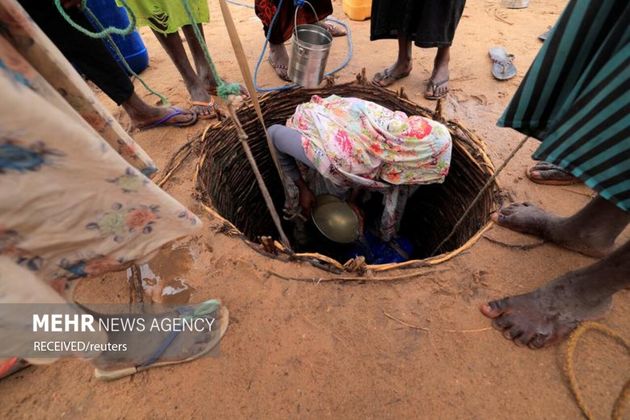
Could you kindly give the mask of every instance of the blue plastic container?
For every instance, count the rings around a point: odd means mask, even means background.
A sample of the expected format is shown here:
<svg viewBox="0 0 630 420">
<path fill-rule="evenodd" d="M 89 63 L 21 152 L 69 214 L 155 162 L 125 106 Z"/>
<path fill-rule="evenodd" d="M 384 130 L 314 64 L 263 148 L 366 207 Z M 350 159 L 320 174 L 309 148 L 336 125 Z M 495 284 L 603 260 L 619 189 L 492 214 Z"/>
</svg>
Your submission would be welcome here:
<svg viewBox="0 0 630 420">
<path fill-rule="evenodd" d="M 147 50 L 139 33 L 136 31 L 127 36 L 112 35 L 114 42 L 122 53 L 130 67 L 138 74 L 147 68 L 149 63 L 149 58 Z M 108 27 L 113 26 L 119 28 L 126 28 L 129 24 L 129 19 L 126 10 L 122 7 L 118 7 L 115 0 L 87 0 L 87 6 L 99 20 L 103 27 Z M 117 61 L 120 62 L 113 49 L 105 39 L 105 44 Z"/>
</svg>

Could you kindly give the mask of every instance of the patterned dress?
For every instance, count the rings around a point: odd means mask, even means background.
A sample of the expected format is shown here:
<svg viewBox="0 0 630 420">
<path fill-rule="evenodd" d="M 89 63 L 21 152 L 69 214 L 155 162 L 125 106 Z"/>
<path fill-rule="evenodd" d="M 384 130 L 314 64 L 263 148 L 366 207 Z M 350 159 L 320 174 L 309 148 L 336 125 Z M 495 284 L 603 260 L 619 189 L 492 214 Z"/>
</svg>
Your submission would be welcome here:
<svg viewBox="0 0 630 420">
<path fill-rule="evenodd" d="M 0 247 L 1 265 L 10 261 L 32 272 L 36 277 L 45 282 L 79 278 L 125 268 L 134 262 L 147 258 L 165 244 L 196 231 L 202 225 L 198 218 L 148 179 L 142 172 L 148 166 L 140 157 L 147 156 L 127 135 L 122 139 L 127 161 L 104 138 L 103 133 L 116 133 L 110 129 L 118 124 L 89 92 L 89 88 L 63 56 L 30 20 L 18 4 L 10 0 L 0 3 L 0 22 L 13 36 L 0 36 L 0 91 L 4 97 L 0 104 Z M 62 67 L 67 73 L 52 71 Z M 58 86 L 68 87 L 59 93 Z"/>
<path fill-rule="evenodd" d="M 381 221 L 381 237 L 385 240 L 391 239 L 397 230 L 409 189 L 402 186 L 442 183 L 449 172 L 452 147 L 452 141 L 448 129 L 442 124 L 420 116 L 407 116 L 404 112 L 393 111 L 374 103 L 356 98 L 345 98 L 333 95 L 327 98 L 313 96 L 310 102 L 298 106 L 294 114 L 287 122 L 287 127 L 297 130 L 302 134 L 302 144 L 306 156 L 322 177 L 341 187 L 355 187 L 380 191 L 385 195 L 384 212 Z"/>
</svg>

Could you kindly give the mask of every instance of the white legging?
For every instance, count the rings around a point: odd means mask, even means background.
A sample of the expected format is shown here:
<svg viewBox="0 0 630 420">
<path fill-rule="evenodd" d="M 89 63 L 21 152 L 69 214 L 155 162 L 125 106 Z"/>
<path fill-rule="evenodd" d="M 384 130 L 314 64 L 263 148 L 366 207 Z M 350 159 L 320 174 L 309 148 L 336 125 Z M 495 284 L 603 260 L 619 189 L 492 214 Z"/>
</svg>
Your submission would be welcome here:
<svg viewBox="0 0 630 420">
<path fill-rule="evenodd" d="M 274 146 L 278 152 L 278 157 L 279 163 L 286 175 L 294 181 L 299 180 L 300 173 L 296 163 L 296 159 L 309 167 L 314 169 L 314 166 L 306 156 L 302 144 L 300 132 L 282 125 L 275 124 L 267 129 Z"/>
</svg>

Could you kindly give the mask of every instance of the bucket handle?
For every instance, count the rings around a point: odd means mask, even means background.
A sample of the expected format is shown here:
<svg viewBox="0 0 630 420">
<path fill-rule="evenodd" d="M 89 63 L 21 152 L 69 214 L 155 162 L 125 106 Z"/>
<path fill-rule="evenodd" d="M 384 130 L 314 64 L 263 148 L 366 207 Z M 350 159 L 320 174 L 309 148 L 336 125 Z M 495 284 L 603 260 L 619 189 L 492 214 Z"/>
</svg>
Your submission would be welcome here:
<svg viewBox="0 0 630 420">
<path fill-rule="evenodd" d="M 293 33 L 294 31 L 294 36 L 297 40 L 297 17 L 299 9 L 305 4 L 309 6 L 317 20 L 317 23 L 321 22 L 320 21 L 317 13 L 314 7 L 310 2 L 305 0 L 295 8 L 294 19 L 294 28 Z"/>
</svg>

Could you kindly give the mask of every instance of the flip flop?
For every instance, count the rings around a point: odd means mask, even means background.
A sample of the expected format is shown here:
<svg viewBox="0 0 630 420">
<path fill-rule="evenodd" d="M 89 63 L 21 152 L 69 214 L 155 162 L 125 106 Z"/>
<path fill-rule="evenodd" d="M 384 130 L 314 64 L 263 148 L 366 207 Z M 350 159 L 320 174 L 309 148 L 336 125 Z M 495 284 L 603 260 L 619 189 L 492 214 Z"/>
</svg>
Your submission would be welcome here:
<svg viewBox="0 0 630 420">
<path fill-rule="evenodd" d="M 431 89 L 432 94 L 429 94 L 428 91 L 425 91 L 424 98 L 431 100 L 437 100 L 443 98 L 447 95 L 448 91 L 449 91 L 447 86 L 441 94 L 436 93 L 444 84 L 448 83 L 449 79 L 447 79 L 437 83 L 430 79 L 428 82 L 427 88 Z"/>
<path fill-rule="evenodd" d="M 582 182 L 580 180 L 559 166 L 546 162 L 539 162 L 526 170 L 526 175 L 532 182 L 543 185 L 552 185 L 559 186 L 577 184 Z M 538 173 L 535 176 L 533 172 Z"/>
<path fill-rule="evenodd" d="M 211 98 L 211 100 L 207 102 L 203 101 L 190 101 L 191 107 L 191 111 L 196 113 L 197 117 L 204 120 L 212 119 L 218 117 L 218 115 L 214 99 Z M 212 111 L 208 114 L 201 114 L 192 110 L 194 106 L 206 108 Z"/>
<path fill-rule="evenodd" d="M 544 42 L 548 37 L 552 29 L 551 27 L 547 27 L 549 28 L 543 33 L 538 36 L 538 39 Z"/>
<path fill-rule="evenodd" d="M 278 76 L 281 79 L 288 82 L 292 82 L 288 75 L 288 66 L 275 63 L 269 56 L 268 61 L 270 65 L 271 65 L 275 72 Z"/>
<path fill-rule="evenodd" d="M 175 340 L 179 334 L 179 331 L 174 331 L 168 335 L 162 343 L 150 357 L 143 362 L 131 367 L 114 370 L 104 370 L 96 367 L 94 373 L 96 379 L 107 381 L 115 380 L 156 367 L 166 366 L 188 362 L 198 359 L 212 350 L 218 344 L 228 328 L 229 318 L 229 311 L 223 305 L 219 308 L 221 319 L 219 332 L 214 336 L 200 352 L 186 358 L 180 360 L 159 362 L 160 357 L 165 353 L 168 348 Z M 195 310 L 190 307 L 177 308 L 177 312 L 183 317 L 188 316 L 196 317 L 208 315 L 213 312 L 207 313 L 195 314 Z M 200 304 L 199 307 L 212 303 L 212 301 L 207 301 Z"/>
<path fill-rule="evenodd" d="M 317 24 L 327 30 L 333 37 L 339 37 L 346 36 L 347 34 L 346 30 L 340 25 L 327 19 L 323 20 L 325 21 L 321 21 Z"/>
<path fill-rule="evenodd" d="M 492 69 L 492 75 L 499 80 L 507 80 L 513 78 L 517 73 L 516 67 L 514 66 L 513 61 L 515 57 L 513 54 L 508 54 L 503 47 L 494 47 L 489 50 L 489 56 L 493 62 Z"/>
<path fill-rule="evenodd" d="M 176 107 L 173 107 L 171 111 L 167 115 L 156 121 L 149 123 L 137 126 L 138 129 L 143 130 L 154 128 L 161 126 L 168 126 L 183 127 L 190 126 L 196 123 L 197 119 L 197 115 L 194 113 L 186 111 Z M 169 121 L 176 116 L 190 114 L 193 116 L 190 120 L 181 122 L 177 121 Z"/>
<path fill-rule="evenodd" d="M 12 357 L 12 358 L 0 361 L 0 379 L 3 379 L 31 365 L 26 361 L 17 357 Z"/>
<path fill-rule="evenodd" d="M 391 69 L 387 68 L 381 72 L 376 73 L 371 81 L 378 86 L 385 87 L 389 86 L 395 82 L 408 76 L 411 72 L 411 70 L 409 71 L 395 76 L 391 74 L 390 70 Z"/>
</svg>

